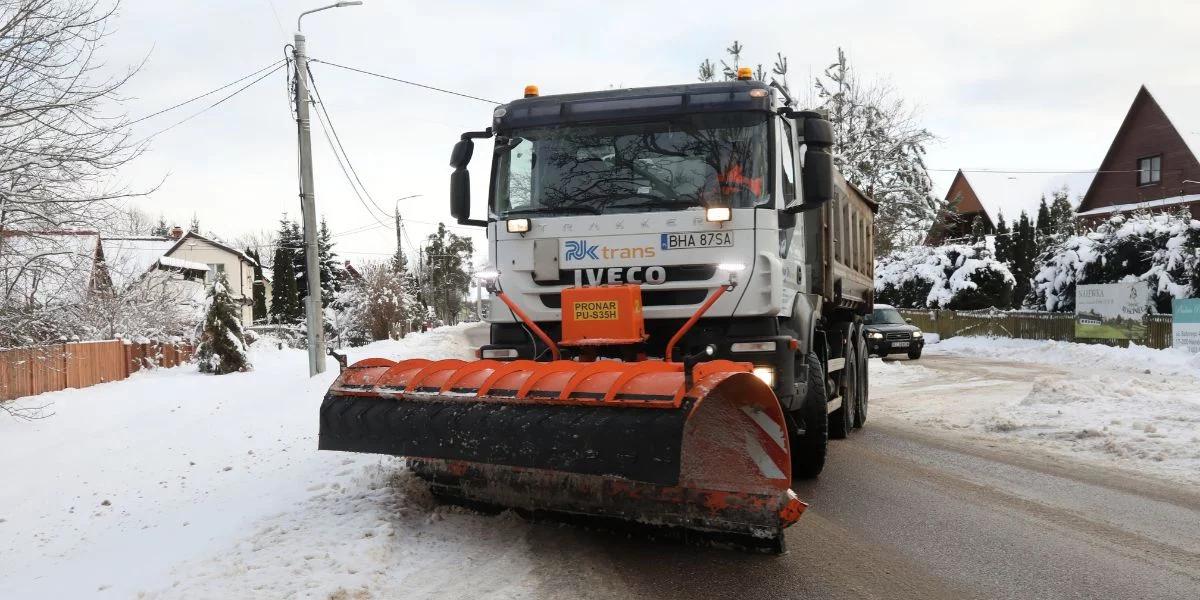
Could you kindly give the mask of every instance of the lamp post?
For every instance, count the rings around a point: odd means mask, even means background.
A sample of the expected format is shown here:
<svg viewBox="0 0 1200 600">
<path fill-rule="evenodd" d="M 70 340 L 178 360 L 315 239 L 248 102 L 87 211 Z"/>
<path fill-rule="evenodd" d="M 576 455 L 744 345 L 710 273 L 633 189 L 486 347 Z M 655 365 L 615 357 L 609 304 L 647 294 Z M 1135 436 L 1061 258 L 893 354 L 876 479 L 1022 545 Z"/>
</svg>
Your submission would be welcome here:
<svg viewBox="0 0 1200 600">
<path fill-rule="evenodd" d="M 302 208 L 307 279 L 306 310 L 307 336 L 310 377 L 325 371 L 325 343 L 323 326 L 317 227 L 311 146 L 311 126 L 309 114 L 309 96 L 307 78 L 307 62 L 305 38 L 301 32 L 301 20 L 305 15 L 333 8 L 361 5 L 361 0 L 349 0 L 302 12 L 297 19 L 297 31 L 294 38 L 294 55 L 296 67 L 296 96 L 301 178 L 300 192 Z"/>
</svg>

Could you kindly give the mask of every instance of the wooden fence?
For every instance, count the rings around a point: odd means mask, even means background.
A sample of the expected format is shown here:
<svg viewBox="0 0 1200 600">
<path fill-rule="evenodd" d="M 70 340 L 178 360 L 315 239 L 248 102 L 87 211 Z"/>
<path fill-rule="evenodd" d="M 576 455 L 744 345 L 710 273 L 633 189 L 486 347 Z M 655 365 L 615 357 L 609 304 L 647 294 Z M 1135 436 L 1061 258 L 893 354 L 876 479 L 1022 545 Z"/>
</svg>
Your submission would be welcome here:
<svg viewBox="0 0 1200 600">
<path fill-rule="evenodd" d="M 924 331 L 935 333 L 942 339 L 963 335 L 1004 337 L 1022 339 L 1067 341 L 1083 343 L 1095 343 L 1118 346 L 1128 346 L 1130 340 L 1075 338 L 1075 315 L 1071 313 L 1052 313 L 1025 311 L 966 311 L 899 309 L 900 313 Z M 1172 324 L 1171 315 L 1149 315 L 1145 339 L 1133 342 L 1153 348 L 1170 348 L 1172 341 Z"/>
<path fill-rule="evenodd" d="M 193 350 L 190 344 L 133 343 L 121 340 L 77 342 L 0 350 L 0 401 L 70 388 L 82 388 L 105 382 L 121 380 L 141 369 L 155 366 L 174 367 L 190 360 Z"/>
</svg>

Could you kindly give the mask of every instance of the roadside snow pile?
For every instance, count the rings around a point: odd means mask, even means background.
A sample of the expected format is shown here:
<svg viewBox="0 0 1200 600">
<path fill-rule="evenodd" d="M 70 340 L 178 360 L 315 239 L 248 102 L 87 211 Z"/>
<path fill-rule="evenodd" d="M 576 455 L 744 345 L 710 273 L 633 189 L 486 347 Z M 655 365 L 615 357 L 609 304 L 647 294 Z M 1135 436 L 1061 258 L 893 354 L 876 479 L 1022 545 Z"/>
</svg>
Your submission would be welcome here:
<svg viewBox="0 0 1200 600">
<path fill-rule="evenodd" d="M 989 240 L 975 245 L 952 244 L 938 247 L 916 246 L 903 250 L 898 250 L 877 260 L 875 270 L 875 289 L 878 301 L 902 308 L 944 308 L 958 310 L 968 310 L 1010 305 L 1016 281 L 1008 267 L 995 259 L 993 242 Z"/>
<path fill-rule="evenodd" d="M 927 368 L 913 361 L 891 363 L 892 369 L 879 369 L 872 363 L 871 381 L 878 414 L 920 426 L 954 431 L 967 436 L 1009 441 L 1022 446 L 1031 444 L 1048 451 L 1068 454 L 1076 459 L 1130 469 L 1190 483 L 1200 483 L 1200 356 L 1176 350 L 1156 350 L 1136 346 L 1126 349 L 1097 345 L 998 338 L 956 337 L 926 348 Z M 925 369 L 899 374 L 892 371 Z"/>
<path fill-rule="evenodd" d="M 1041 258 L 1041 266 L 1033 280 L 1033 287 L 1026 301 L 1026 306 L 1039 310 L 1069 312 L 1074 310 L 1076 285 L 1145 281 L 1150 285 L 1159 313 L 1170 313 L 1171 298 L 1188 298 L 1200 291 L 1200 221 L 1191 219 L 1186 213 L 1174 214 L 1153 214 L 1115 215 L 1092 232 L 1071 237 L 1051 247 Z"/>
<path fill-rule="evenodd" d="M 0 418 L 0 455 L 4 456 L 4 483 L 0 491 L 0 598 L 74 598 L 97 594 L 103 597 L 359 597 L 361 585 L 383 586 L 366 592 L 375 597 L 430 597 L 443 587 L 472 584 L 516 597 L 516 583 L 527 570 L 524 527 L 498 519 L 434 508 L 418 497 L 397 460 L 375 456 L 316 451 L 318 410 L 323 394 L 338 372 L 331 359 L 329 373 L 309 379 L 305 352 L 260 342 L 249 347 L 255 370 L 214 377 L 199 374 L 195 365 L 139 372 L 128 380 L 20 399 L 17 403 L 49 407 L 54 415 L 34 422 Z M 352 360 L 368 357 L 471 358 L 466 326 L 438 329 L 349 351 Z M 462 571 L 462 560 L 472 561 L 471 572 Z"/>
<path fill-rule="evenodd" d="M 1145 374 L 1200 377 L 1200 355 L 1177 349 L 1154 349 L 1136 345 L 1124 348 L 1096 344 L 986 337 L 960 336 L 944 340 L 927 350 L 932 354 L 952 354 L 1030 363 L 1060 367 L 1086 373 L 1096 370 L 1112 372 L 1123 371 L 1136 371 Z M 1196 398 L 1200 401 L 1200 388 Z"/>
</svg>

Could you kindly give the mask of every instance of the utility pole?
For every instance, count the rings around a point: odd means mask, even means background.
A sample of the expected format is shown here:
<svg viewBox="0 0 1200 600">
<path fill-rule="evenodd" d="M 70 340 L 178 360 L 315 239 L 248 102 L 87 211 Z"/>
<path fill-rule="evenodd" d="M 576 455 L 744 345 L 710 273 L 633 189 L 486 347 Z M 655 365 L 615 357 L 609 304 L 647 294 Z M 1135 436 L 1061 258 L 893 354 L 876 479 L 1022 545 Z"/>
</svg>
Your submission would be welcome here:
<svg viewBox="0 0 1200 600">
<path fill-rule="evenodd" d="M 325 372 L 325 343 L 321 289 L 317 225 L 311 143 L 311 125 L 309 113 L 308 68 L 305 37 L 301 32 L 301 20 L 305 15 L 327 9 L 363 4 L 358 0 L 339 2 L 335 4 L 303 12 L 297 17 L 297 31 L 294 38 L 294 54 L 296 73 L 296 97 L 301 179 L 300 195 L 301 199 L 307 280 L 306 309 L 307 339 L 310 377 Z"/>
</svg>

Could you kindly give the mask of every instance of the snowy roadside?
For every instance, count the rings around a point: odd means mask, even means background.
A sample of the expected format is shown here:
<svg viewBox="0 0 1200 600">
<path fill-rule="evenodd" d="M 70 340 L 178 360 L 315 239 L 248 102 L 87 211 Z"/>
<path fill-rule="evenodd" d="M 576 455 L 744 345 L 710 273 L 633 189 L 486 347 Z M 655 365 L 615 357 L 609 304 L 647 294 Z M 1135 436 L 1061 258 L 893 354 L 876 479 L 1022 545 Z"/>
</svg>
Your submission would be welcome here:
<svg viewBox="0 0 1200 600">
<path fill-rule="evenodd" d="M 337 371 L 309 380 L 303 351 L 252 347 L 253 372 L 219 376 L 200 375 L 193 366 L 140 373 L 126 381 L 44 395 L 19 401 L 52 405 L 53 416 L 37 422 L 0 421 L 0 452 L 5 458 L 5 482 L 0 497 L 0 598 L 136 597 L 356 597 L 367 582 L 374 597 L 431 597 L 434 590 L 457 589 L 434 574 L 452 572 L 469 558 L 498 594 L 525 583 L 524 527 L 513 522 L 442 508 L 420 498 L 396 459 L 316 451 L 317 418 L 320 399 Z M 351 356 L 470 358 L 470 349 L 460 326 L 352 350 Z"/>
<path fill-rule="evenodd" d="M 1075 343 L 958 336 L 926 347 L 926 360 L 885 362 L 874 358 L 871 366 L 872 402 L 878 416 L 900 420 L 912 425 L 1063 454 L 1089 463 L 1120 467 L 1180 482 L 1200 483 L 1200 356 L 1176 350 L 1157 350 L 1140 347 L 1126 349 Z"/>
</svg>

